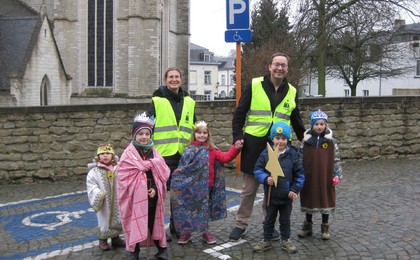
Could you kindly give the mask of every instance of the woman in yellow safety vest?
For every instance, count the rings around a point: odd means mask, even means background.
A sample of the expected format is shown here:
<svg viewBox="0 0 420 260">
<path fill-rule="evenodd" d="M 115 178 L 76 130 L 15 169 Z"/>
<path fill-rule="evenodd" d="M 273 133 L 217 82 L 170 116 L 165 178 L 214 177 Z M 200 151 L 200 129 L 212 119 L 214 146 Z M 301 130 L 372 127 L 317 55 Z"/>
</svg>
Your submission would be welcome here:
<svg viewBox="0 0 420 260">
<path fill-rule="evenodd" d="M 182 153 L 184 149 L 191 139 L 192 130 L 193 126 L 196 121 L 195 110 L 195 101 L 181 88 L 182 80 L 182 73 L 180 68 L 172 67 L 167 69 L 164 75 L 164 81 L 166 85 L 159 87 L 153 94 L 151 104 L 148 110 L 148 116 L 155 116 L 156 120 L 153 137 L 154 146 L 162 156 L 171 171 L 171 175 L 168 180 L 167 189 L 170 190 L 170 186 L 172 173 L 177 167 Z M 171 224 L 171 233 L 175 233 Z M 167 237 L 168 242 L 172 240 L 170 237 Z"/>
</svg>

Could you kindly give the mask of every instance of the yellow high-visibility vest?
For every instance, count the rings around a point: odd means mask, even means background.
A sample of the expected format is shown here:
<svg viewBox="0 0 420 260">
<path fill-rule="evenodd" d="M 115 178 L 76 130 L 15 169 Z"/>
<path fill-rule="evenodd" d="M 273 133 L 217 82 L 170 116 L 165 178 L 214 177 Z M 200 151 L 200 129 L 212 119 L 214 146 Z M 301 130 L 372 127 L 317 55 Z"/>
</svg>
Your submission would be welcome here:
<svg viewBox="0 0 420 260">
<path fill-rule="evenodd" d="M 296 88 L 289 84 L 289 90 L 282 102 L 278 105 L 273 114 L 271 111 L 270 101 L 262 86 L 263 78 L 262 77 L 252 79 L 252 95 L 250 109 L 247 115 L 244 131 L 246 133 L 258 137 L 263 137 L 268 133 L 272 124 L 281 121 L 290 125 L 290 117 L 292 112 L 296 106 L 295 98 L 297 93 Z"/>
<path fill-rule="evenodd" d="M 162 156 L 170 156 L 175 154 L 178 152 L 181 154 L 190 141 L 193 126 L 195 102 L 193 99 L 187 96 L 188 97 L 184 97 L 183 106 L 179 126 L 177 124 L 176 117 L 170 103 L 166 98 L 158 97 L 152 97 L 155 106 L 156 120 L 153 136 L 154 146 Z"/>
</svg>

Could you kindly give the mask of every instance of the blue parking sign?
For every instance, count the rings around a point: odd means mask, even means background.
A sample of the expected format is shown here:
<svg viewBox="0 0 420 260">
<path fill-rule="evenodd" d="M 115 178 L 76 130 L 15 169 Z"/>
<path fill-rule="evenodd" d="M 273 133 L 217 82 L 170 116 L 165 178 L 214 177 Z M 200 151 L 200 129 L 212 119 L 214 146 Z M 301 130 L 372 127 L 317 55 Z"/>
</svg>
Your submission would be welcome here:
<svg viewBox="0 0 420 260">
<path fill-rule="evenodd" d="M 227 17 L 226 22 L 227 20 L 227 28 L 228 30 L 233 29 L 249 29 L 250 20 L 249 13 L 249 0 L 227 0 L 226 3 Z"/>
</svg>

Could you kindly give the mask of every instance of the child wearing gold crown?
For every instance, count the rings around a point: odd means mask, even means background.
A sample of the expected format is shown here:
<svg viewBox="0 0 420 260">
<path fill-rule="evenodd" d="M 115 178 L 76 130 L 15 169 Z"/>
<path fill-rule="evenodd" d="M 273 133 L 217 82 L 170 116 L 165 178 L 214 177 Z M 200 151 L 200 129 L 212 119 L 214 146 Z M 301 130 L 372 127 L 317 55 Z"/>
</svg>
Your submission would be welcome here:
<svg viewBox="0 0 420 260">
<path fill-rule="evenodd" d="M 328 126 L 328 115 L 322 110 L 312 111 L 310 115 L 311 128 L 305 131 L 303 142 L 303 162 L 306 181 L 301 192 L 301 211 L 306 213 L 305 220 L 302 226 L 302 229 L 298 231 L 298 236 L 302 238 L 312 235 L 312 215 L 315 213 L 321 213 L 322 218 L 321 231 L 321 239 L 326 240 L 330 239 L 329 226 L 329 215 L 335 211 L 336 204 L 335 186 L 343 179 L 340 155 L 336 139 L 333 136 L 333 132 Z"/>
<path fill-rule="evenodd" d="M 126 242 L 119 237 L 122 232 L 118 205 L 116 199 L 116 188 L 115 177 L 117 161 L 117 157 L 114 152 L 113 146 L 109 144 L 99 145 L 94 159 L 96 163 L 87 165 L 90 169 L 86 180 L 88 200 L 96 214 L 98 222 L 98 226 L 99 248 L 104 251 L 109 250 L 108 238 L 111 238 L 113 248 L 114 247 L 124 247 Z"/>
<path fill-rule="evenodd" d="M 227 152 L 223 152 L 217 149 L 211 139 L 211 135 L 207 123 L 201 120 L 194 125 L 190 145 L 186 147 L 181 157 L 178 167 L 172 174 L 171 187 L 171 201 L 173 222 L 177 233 L 180 234 L 178 244 L 187 244 L 192 239 L 192 232 L 198 231 L 202 233 L 202 239 L 208 244 L 213 244 L 217 242 L 215 238 L 208 228 L 209 221 L 215 221 L 226 217 L 226 195 L 224 174 L 222 170 L 221 164 L 230 162 L 238 155 L 243 145 L 242 141 L 238 140 Z"/>
<path fill-rule="evenodd" d="M 135 260 L 139 259 L 140 247 L 144 247 L 157 246 L 158 252 L 154 255 L 158 259 L 169 259 L 167 248 L 164 220 L 164 204 L 167 189 L 166 184 L 170 174 L 170 170 L 161 155 L 154 147 L 154 143 L 151 138 L 155 120 L 144 113 L 135 117 L 132 129 L 132 141 L 124 151 L 119 162 L 118 178 L 117 182 L 118 190 L 118 200 L 120 211 L 122 224 L 126 239 L 127 259 L 131 259 Z"/>
</svg>

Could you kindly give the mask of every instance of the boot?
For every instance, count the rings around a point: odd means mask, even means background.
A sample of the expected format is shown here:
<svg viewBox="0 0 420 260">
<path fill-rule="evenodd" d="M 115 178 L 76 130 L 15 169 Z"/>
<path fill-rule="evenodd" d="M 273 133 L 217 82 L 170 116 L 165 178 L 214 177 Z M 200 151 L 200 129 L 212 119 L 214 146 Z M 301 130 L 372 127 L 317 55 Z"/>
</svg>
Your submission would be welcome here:
<svg viewBox="0 0 420 260">
<path fill-rule="evenodd" d="M 324 240 L 328 240 L 330 239 L 329 228 L 329 224 L 327 223 L 322 223 L 321 226 L 321 238 Z"/>
<path fill-rule="evenodd" d="M 112 241 L 112 245 L 114 248 L 119 247 L 125 247 L 125 241 L 118 236 L 116 237 L 114 237 L 110 240 Z"/>
<path fill-rule="evenodd" d="M 126 259 L 129 260 L 139 260 L 139 256 L 140 250 L 139 244 L 137 244 L 135 248 L 134 252 L 126 251 Z"/>
<path fill-rule="evenodd" d="M 161 260 L 165 260 L 169 259 L 169 256 L 167 248 L 158 247 L 158 253 L 155 254 L 156 259 Z"/>
<path fill-rule="evenodd" d="M 302 226 L 302 229 L 298 231 L 298 235 L 300 238 L 304 238 L 308 236 L 312 235 L 312 222 L 309 222 L 305 220 Z"/>
</svg>

